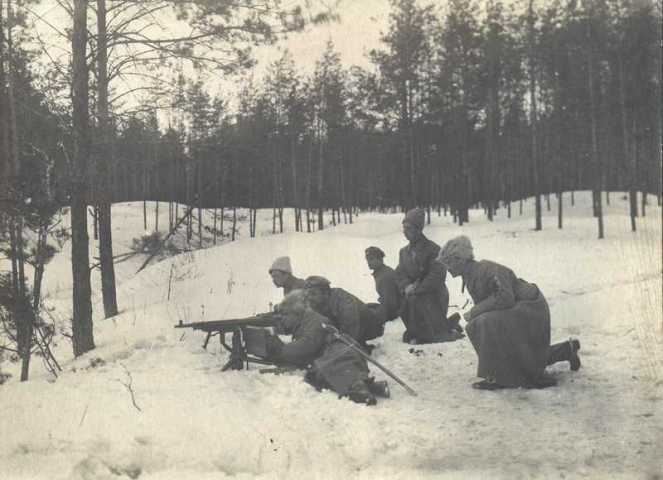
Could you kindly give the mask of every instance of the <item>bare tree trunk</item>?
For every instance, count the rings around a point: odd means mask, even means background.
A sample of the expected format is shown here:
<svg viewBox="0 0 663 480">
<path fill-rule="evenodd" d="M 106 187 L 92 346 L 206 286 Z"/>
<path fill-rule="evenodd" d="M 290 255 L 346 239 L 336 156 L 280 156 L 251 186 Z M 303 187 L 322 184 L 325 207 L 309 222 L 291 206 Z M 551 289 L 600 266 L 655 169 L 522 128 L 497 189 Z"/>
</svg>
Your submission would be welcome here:
<svg viewBox="0 0 663 480">
<path fill-rule="evenodd" d="M 555 80 L 555 114 L 556 120 L 555 125 L 556 129 L 555 136 L 556 138 L 555 151 L 557 170 L 557 190 L 558 212 L 558 229 L 563 229 L 563 196 L 564 190 L 563 186 L 564 182 L 565 167 L 567 164 L 567 160 L 563 160 L 562 149 L 563 141 L 562 134 L 564 126 L 563 117 L 563 111 L 560 100 L 561 94 L 560 75 L 556 71 Z M 557 42 L 555 42 L 555 48 L 559 49 Z"/>
<path fill-rule="evenodd" d="M 323 210 L 324 206 L 323 199 L 323 180 L 324 158 L 324 154 L 323 139 L 320 133 L 319 140 L 319 152 L 318 175 L 318 182 L 317 186 L 318 198 L 318 230 L 324 230 L 324 223 Z"/>
<path fill-rule="evenodd" d="M 621 115 L 622 135 L 622 144 L 624 161 L 627 165 L 627 169 L 630 173 L 628 197 L 629 201 L 629 215 L 631 218 L 631 231 L 635 232 L 637 228 L 634 218 L 638 216 L 637 193 L 636 187 L 637 177 L 635 163 L 635 159 L 633 155 L 629 155 L 630 150 L 628 147 L 628 132 L 626 112 L 626 100 L 624 70 L 624 60 L 621 53 L 617 57 L 617 64 L 619 68 L 619 107 Z M 633 119 L 635 122 L 635 115 Z"/>
<path fill-rule="evenodd" d="M 273 212 L 272 213 L 272 234 L 275 234 L 276 232 L 276 219 L 277 215 L 276 211 L 276 207 L 275 204 L 272 208 Z M 273 201 L 275 202 L 275 200 L 273 197 Z"/>
<path fill-rule="evenodd" d="M 292 180 L 293 196 L 293 204 L 295 216 L 295 231 L 297 232 L 301 231 L 301 211 L 299 203 L 299 198 L 297 174 L 296 161 L 296 139 L 294 135 L 291 135 L 290 142 L 291 152 L 290 159 Z"/>
<path fill-rule="evenodd" d="M 237 220 L 237 216 L 236 207 L 233 207 L 233 221 L 232 226 L 231 241 L 233 241 L 235 240 L 236 228 Z"/>
<path fill-rule="evenodd" d="M 202 159 L 199 159 L 197 163 L 197 196 L 198 210 L 198 228 L 199 244 L 199 248 L 203 249 L 203 236 L 204 228 L 203 209 L 202 207 L 204 198 L 203 197 L 204 192 L 203 189 L 203 179 L 202 179 L 204 163 Z"/>
<path fill-rule="evenodd" d="M 308 160 L 307 165 L 308 169 L 308 176 L 306 186 L 306 213 L 307 233 L 311 233 L 310 205 L 310 201 L 312 186 L 313 178 L 312 180 L 313 146 L 313 135 L 310 136 L 309 143 Z"/>
<path fill-rule="evenodd" d="M 13 169 L 13 161 L 10 154 L 10 126 L 9 115 L 11 108 L 9 100 L 9 94 L 7 91 L 7 83 L 5 72 L 5 44 L 3 8 L 3 1 L 0 0 L 0 202 L 9 202 L 12 197 L 11 187 L 14 174 Z M 5 210 L 0 210 L 0 231 L 4 231 L 4 228 L 10 228 L 10 224 L 9 215 L 5 215 Z"/>
<path fill-rule="evenodd" d="M 587 53 L 589 90 L 590 98 L 590 118 L 592 163 L 594 167 L 595 182 L 594 193 L 596 204 L 596 211 L 598 222 L 598 239 L 604 239 L 604 231 L 601 194 L 603 183 L 602 178 L 603 174 L 601 162 L 598 150 L 597 128 L 596 107 L 594 77 L 594 64 L 592 39 L 591 28 L 591 16 L 590 18 L 590 26 L 588 26 L 588 49 Z"/>
<path fill-rule="evenodd" d="M 217 208 L 213 208 L 213 245 L 216 245 L 217 241 Z"/>
<path fill-rule="evenodd" d="M 539 173 L 539 160 L 537 138 L 537 110 L 536 85 L 534 59 L 534 19 L 533 0 L 529 0 L 528 18 L 529 30 L 529 84 L 530 90 L 531 128 L 531 149 L 533 172 L 533 191 L 535 198 L 535 230 L 539 231 L 542 230 L 542 218 Z"/>
<path fill-rule="evenodd" d="M 20 172 L 18 149 L 18 137 L 16 117 L 16 100 L 14 95 L 15 69 L 11 60 L 13 56 L 13 50 L 11 26 L 14 21 L 11 5 L 8 1 L 8 25 L 6 38 L 8 74 L 7 79 L 4 74 L 5 52 L 4 54 L 5 35 L 2 11 L 4 7 L 0 1 L 0 108 L 0 132 L 1 137 L 0 166 L 4 167 L 0 171 L 6 171 L 9 182 L 4 192 L 6 199 L 14 206 L 18 207 L 19 198 L 11 187 Z M 27 304 L 27 298 L 25 288 L 25 282 L 23 232 L 23 215 L 12 208 L 8 223 L 10 237 L 11 277 L 11 289 L 14 299 L 12 313 L 16 326 L 16 337 L 18 354 L 22 361 L 20 381 L 28 381 L 32 342 L 33 319 Z M 5 212 L 0 208 L 0 215 Z"/>
<path fill-rule="evenodd" d="M 87 229 L 87 175 L 89 156 L 88 70 L 86 60 L 87 32 L 87 0 L 74 0 L 72 43 L 72 72 L 73 76 L 72 95 L 73 100 L 74 164 L 71 195 L 72 258 L 73 290 L 73 308 L 72 331 L 74 356 L 78 356 L 95 348 L 93 336 L 91 293 L 89 259 L 89 241 Z"/>
<path fill-rule="evenodd" d="M 278 209 L 279 231 L 281 233 L 283 233 L 283 210 L 284 200 L 283 177 L 283 168 L 280 149 L 277 142 L 278 175 L 278 200 L 277 205 Z"/>
<path fill-rule="evenodd" d="M 98 241 L 99 237 L 99 220 L 98 222 L 99 216 L 98 207 L 94 206 L 91 211 L 91 213 L 93 224 L 93 239 Z"/>
</svg>

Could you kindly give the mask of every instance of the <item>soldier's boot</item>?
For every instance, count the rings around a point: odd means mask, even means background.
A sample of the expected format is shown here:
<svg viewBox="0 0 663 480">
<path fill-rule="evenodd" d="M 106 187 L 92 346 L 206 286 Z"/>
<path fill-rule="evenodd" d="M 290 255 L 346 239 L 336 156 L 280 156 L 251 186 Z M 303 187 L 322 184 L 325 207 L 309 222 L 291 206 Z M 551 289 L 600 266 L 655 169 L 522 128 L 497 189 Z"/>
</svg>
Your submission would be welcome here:
<svg viewBox="0 0 663 480">
<path fill-rule="evenodd" d="M 347 395 L 349 399 L 356 403 L 365 404 L 371 406 L 377 404 L 377 400 L 373 394 L 369 389 L 365 381 L 361 380 L 354 383 L 350 388 Z"/>
<path fill-rule="evenodd" d="M 415 345 L 419 343 L 416 337 L 408 330 L 405 330 L 402 336 L 402 340 L 403 342 L 411 345 Z"/>
<path fill-rule="evenodd" d="M 317 374 L 312 368 L 308 368 L 306 372 L 304 377 L 304 381 L 314 387 L 317 391 L 321 391 L 327 387 Z"/>
<path fill-rule="evenodd" d="M 577 352 L 580 350 L 580 344 L 579 340 L 572 338 L 568 340 L 570 347 L 570 354 L 569 358 L 570 368 L 573 371 L 578 371 L 581 366 L 581 362 Z"/>
<path fill-rule="evenodd" d="M 384 398 L 390 398 L 390 391 L 388 383 L 385 381 L 376 381 L 371 377 L 367 382 L 368 388 L 371 393 L 376 396 Z"/>
<path fill-rule="evenodd" d="M 457 312 L 455 312 L 455 313 L 448 317 L 447 321 L 450 329 L 455 330 L 460 333 L 464 332 L 463 328 L 459 323 L 461 319 L 461 315 Z"/>
<path fill-rule="evenodd" d="M 504 389 L 508 387 L 506 387 L 487 379 L 482 380 L 472 384 L 472 388 L 480 390 L 487 390 L 491 391 Z"/>
</svg>

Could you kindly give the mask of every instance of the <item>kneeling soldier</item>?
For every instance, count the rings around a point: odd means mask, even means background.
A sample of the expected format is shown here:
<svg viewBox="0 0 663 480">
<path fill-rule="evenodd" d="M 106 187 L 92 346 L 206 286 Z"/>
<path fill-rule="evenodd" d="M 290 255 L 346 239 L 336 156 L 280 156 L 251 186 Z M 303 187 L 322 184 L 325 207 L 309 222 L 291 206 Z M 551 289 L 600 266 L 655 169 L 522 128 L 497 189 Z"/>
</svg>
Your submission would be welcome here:
<svg viewBox="0 0 663 480">
<path fill-rule="evenodd" d="M 368 267 L 372 270 L 372 274 L 375 280 L 375 285 L 378 296 L 378 304 L 366 304 L 373 308 L 384 322 L 393 320 L 399 317 L 403 299 L 403 295 L 400 289 L 396 272 L 384 263 L 385 254 L 380 248 L 372 246 L 365 249 L 365 256 Z"/>
<path fill-rule="evenodd" d="M 284 257 L 280 257 L 275 260 L 268 271 L 275 286 L 283 289 L 284 296 L 296 289 L 304 288 L 304 280 L 294 276 L 291 265 L 290 258 L 286 256 Z"/>
</svg>

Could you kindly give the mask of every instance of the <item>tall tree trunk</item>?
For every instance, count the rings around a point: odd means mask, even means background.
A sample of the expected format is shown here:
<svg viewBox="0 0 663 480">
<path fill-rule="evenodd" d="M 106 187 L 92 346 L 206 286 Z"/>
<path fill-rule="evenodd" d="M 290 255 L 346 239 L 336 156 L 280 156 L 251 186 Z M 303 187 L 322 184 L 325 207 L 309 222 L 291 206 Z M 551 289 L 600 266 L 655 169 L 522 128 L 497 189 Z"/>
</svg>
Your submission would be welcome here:
<svg viewBox="0 0 663 480">
<path fill-rule="evenodd" d="M 601 194 L 603 183 L 602 178 L 603 174 L 601 162 L 599 157 L 597 131 L 596 104 L 594 78 L 594 69 L 593 42 L 591 28 L 591 15 L 588 30 L 588 48 L 587 52 L 588 72 L 588 77 L 590 100 L 590 118 L 591 140 L 591 150 L 592 162 L 595 179 L 594 193 L 596 205 L 596 211 L 598 222 L 598 239 L 604 239 L 604 231 Z"/>
<path fill-rule="evenodd" d="M 312 176 L 313 150 L 313 134 L 309 140 L 308 163 L 308 177 L 306 187 L 306 213 L 307 233 L 311 233 L 310 204 L 310 200 L 313 180 Z"/>
<path fill-rule="evenodd" d="M 159 201 L 156 201 L 155 204 L 155 231 L 158 232 L 159 232 Z"/>
<path fill-rule="evenodd" d="M 318 192 L 318 230 L 324 230 L 324 221 L 323 210 L 324 206 L 323 197 L 323 182 L 324 160 L 324 148 L 322 136 L 319 131 L 319 154 L 317 194 Z"/>
<path fill-rule="evenodd" d="M 6 76 L 5 71 L 5 50 L 3 4 L 3 0 L 0 0 L 0 202 L 9 202 L 12 196 L 10 186 L 13 185 L 13 168 L 12 161 L 10 157 L 10 136 L 9 113 L 10 109 L 8 97 Z M 4 231 L 5 228 L 9 228 L 9 215 L 5 215 L 5 210 L 0 208 L 0 231 Z"/>
<path fill-rule="evenodd" d="M 555 89 L 554 93 L 555 103 L 555 141 L 555 153 L 556 157 L 557 173 L 556 177 L 557 181 L 558 220 L 558 229 L 563 229 L 563 208 L 564 178 L 567 162 L 564 158 L 562 150 L 564 125 L 564 111 L 561 105 L 561 94 L 560 75 L 558 71 L 557 62 L 555 62 Z M 560 48 L 556 40 L 555 43 L 555 49 L 558 50 Z"/>
<path fill-rule="evenodd" d="M 213 245 L 216 245 L 217 241 L 217 208 L 213 208 Z"/>
<path fill-rule="evenodd" d="M 8 26 L 6 39 L 2 14 L 3 5 L 0 0 L 0 41 L 3 45 L 0 48 L 0 88 L 3 92 L 0 96 L 2 100 L 0 115 L 4 120 L 2 124 L 2 147 L 0 162 L 6 159 L 5 170 L 9 173 L 7 199 L 12 207 L 8 223 L 10 236 L 11 278 L 11 289 L 14 299 L 12 313 L 16 326 L 18 354 L 22 361 L 20 381 L 28 380 L 31 351 L 33 320 L 28 307 L 25 286 L 23 231 L 23 220 L 21 212 L 17 212 L 20 200 L 11 187 L 20 173 L 20 168 L 18 152 L 18 137 L 16 115 L 16 101 L 14 93 L 15 71 L 11 59 L 13 55 L 13 50 L 11 26 L 14 21 L 13 12 L 10 1 L 7 7 Z M 5 39 L 7 47 L 7 57 L 3 56 Z M 7 60 L 7 77 L 4 76 L 4 64 Z"/>
<path fill-rule="evenodd" d="M 290 160 L 292 180 L 293 204 L 295 215 L 295 231 L 297 232 L 301 231 L 301 211 L 299 203 L 299 198 L 297 174 L 296 161 L 296 138 L 294 134 L 291 134 L 290 143 Z"/>
<path fill-rule="evenodd" d="M 529 0 L 528 16 L 529 32 L 529 80 L 531 119 L 531 149 L 533 173 L 533 193 L 535 197 L 535 230 L 539 231 L 542 230 L 542 211 L 540 191 L 539 166 L 539 160 L 537 138 L 537 110 L 536 87 L 534 56 L 534 44 L 535 40 L 534 29 L 534 19 L 533 0 Z"/>
<path fill-rule="evenodd" d="M 417 196 L 416 179 L 416 167 L 415 146 L 413 118 L 413 97 L 409 82 L 407 82 L 406 90 L 407 100 L 406 124 L 407 128 L 407 152 L 409 160 L 410 180 L 410 208 L 416 207 L 418 202 Z"/>
<path fill-rule="evenodd" d="M 237 218 L 237 214 L 236 207 L 233 207 L 233 219 L 232 226 L 231 241 L 234 241 L 235 239 L 236 230 Z"/>
<path fill-rule="evenodd" d="M 282 163 L 280 148 L 277 148 L 278 168 L 278 211 L 279 229 L 279 233 L 283 233 L 283 212 L 284 200 L 283 177 L 283 161 Z"/>
<path fill-rule="evenodd" d="M 620 52 L 618 56 L 619 80 L 620 111 L 622 134 L 622 147 L 623 161 L 626 167 L 625 171 L 629 172 L 629 210 L 631 225 L 631 229 L 634 233 L 637 228 L 636 224 L 637 208 L 637 184 L 636 186 L 637 178 L 633 155 L 629 155 L 630 149 L 629 150 L 628 134 L 626 104 L 625 95 L 625 77 L 623 56 Z"/>
<path fill-rule="evenodd" d="M 91 211 L 91 215 L 93 224 L 93 238 L 94 240 L 98 240 L 99 236 L 99 225 L 98 218 L 99 220 L 98 207 L 94 206 Z"/>
<path fill-rule="evenodd" d="M 87 228 L 87 204 L 89 147 L 88 74 L 86 59 L 87 33 L 87 0 L 74 0 L 72 43 L 72 64 L 73 83 L 72 87 L 74 148 L 73 161 L 74 165 L 71 192 L 72 263 L 73 285 L 73 307 L 72 334 L 74 355 L 79 356 L 94 348 L 89 259 L 89 240 Z"/>
<path fill-rule="evenodd" d="M 118 311 L 115 274 L 113 258 L 111 205 L 109 197 L 109 164 L 112 160 L 110 156 L 112 151 L 108 100 L 109 90 L 107 45 L 108 44 L 106 10 L 106 0 L 97 0 L 97 118 L 99 130 L 99 136 L 103 147 L 99 149 L 100 155 L 107 155 L 107 158 L 99 158 L 99 164 L 96 170 L 98 176 L 96 192 L 100 197 L 96 204 L 97 220 L 99 227 L 99 249 L 102 292 L 105 319 L 117 315 Z"/>
</svg>

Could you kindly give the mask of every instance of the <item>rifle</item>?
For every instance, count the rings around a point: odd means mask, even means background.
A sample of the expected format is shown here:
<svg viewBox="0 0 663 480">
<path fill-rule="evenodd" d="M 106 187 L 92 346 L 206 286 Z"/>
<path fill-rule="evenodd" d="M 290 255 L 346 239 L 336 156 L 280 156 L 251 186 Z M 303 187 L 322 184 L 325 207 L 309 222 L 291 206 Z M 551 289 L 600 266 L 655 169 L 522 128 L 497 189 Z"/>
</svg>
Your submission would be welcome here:
<svg viewBox="0 0 663 480">
<path fill-rule="evenodd" d="M 250 361 L 270 366 L 273 363 L 264 359 L 268 356 L 265 342 L 270 333 L 265 327 L 272 327 L 279 328 L 281 317 L 277 312 L 269 312 L 250 317 L 232 319 L 187 323 L 179 322 L 174 328 L 190 328 L 208 333 L 202 347 L 206 349 L 211 337 L 218 335 L 222 346 L 230 353 L 230 358 L 221 371 L 231 370 L 243 370 L 245 361 L 247 370 Z M 231 345 L 226 344 L 225 333 L 232 333 Z"/>
<path fill-rule="evenodd" d="M 323 327 L 337 339 L 346 345 L 346 348 L 352 349 L 362 356 L 365 359 L 377 367 L 403 387 L 410 395 L 417 396 L 417 392 L 410 387 L 402 380 L 391 371 L 364 352 L 360 345 L 351 337 L 346 334 L 339 331 L 335 326 L 328 324 L 323 324 Z"/>
</svg>

